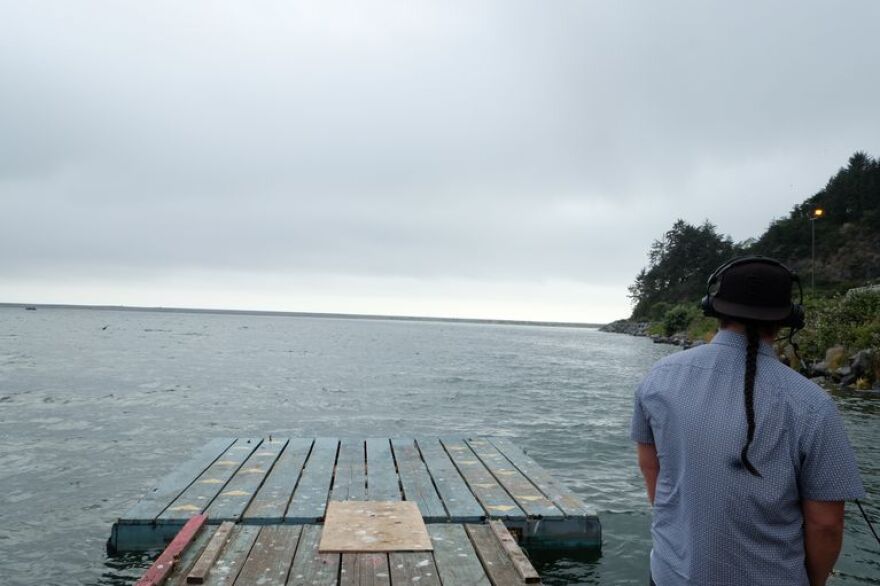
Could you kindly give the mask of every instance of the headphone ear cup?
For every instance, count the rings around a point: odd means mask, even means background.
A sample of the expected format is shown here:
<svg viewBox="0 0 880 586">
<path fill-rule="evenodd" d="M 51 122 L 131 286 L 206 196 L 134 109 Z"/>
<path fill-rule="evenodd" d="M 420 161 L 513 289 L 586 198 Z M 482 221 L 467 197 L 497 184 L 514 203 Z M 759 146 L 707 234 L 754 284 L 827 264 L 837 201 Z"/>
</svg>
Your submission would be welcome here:
<svg viewBox="0 0 880 586">
<path fill-rule="evenodd" d="M 702 299 L 700 303 L 700 307 L 704 315 L 708 317 L 718 317 L 718 314 L 715 310 L 712 304 L 712 297 L 709 295 L 705 295 Z"/>
</svg>

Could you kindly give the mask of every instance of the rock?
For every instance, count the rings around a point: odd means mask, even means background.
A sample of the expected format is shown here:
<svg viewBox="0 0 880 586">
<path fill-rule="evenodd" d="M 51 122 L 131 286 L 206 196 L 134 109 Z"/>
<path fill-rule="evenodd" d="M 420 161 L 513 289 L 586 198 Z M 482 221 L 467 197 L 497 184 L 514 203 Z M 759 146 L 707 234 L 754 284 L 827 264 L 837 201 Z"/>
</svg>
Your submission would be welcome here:
<svg viewBox="0 0 880 586">
<path fill-rule="evenodd" d="M 821 362 L 814 363 L 811 369 L 812 372 L 817 375 L 823 376 L 828 374 L 828 369 L 827 365 L 825 361 L 819 361 Z"/>
<path fill-rule="evenodd" d="M 612 322 L 601 327 L 598 331 L 613 333 L 619 333 L 637 336 L 645 336 L 648 325 L 648 322 L 638 322 L 624 319 Z"/>
<path fill-rule="evenodd" d="M 846 377 L 854 374 L 852 368 L 848 366 L 843 366 L 835 370 L 834 374 L 841 377 Z"/>
<path fill-rule="evenodd" d="M 818 376 L 810 378 L 811 381 L 820 386 L 824 386 L 826 383 L 826 377 L 822 376 Z"/>
<path fill-rule="evenodd" d="M 852 372 L 858 376 L 867 376 L 872 373 L 873 357 L 873 352 L 870 350 L 861 350 L 853 355 L 850 359 L 850 367 Z"/>
<path fill-rule="evenodd" d="M 858 378 L 853 374 L 850 373 L 840 378 L 840 384 L 844 386 L 851 386 L 855 384 Z"/>
<path fill-rule="evenodd" d="M 828 370 L 833 371 L 845 364 L 847 360 L 847 356 L 846 349 L 842 346 L 834 346 L 827 349 L 824 360 Z"/>
</svg>

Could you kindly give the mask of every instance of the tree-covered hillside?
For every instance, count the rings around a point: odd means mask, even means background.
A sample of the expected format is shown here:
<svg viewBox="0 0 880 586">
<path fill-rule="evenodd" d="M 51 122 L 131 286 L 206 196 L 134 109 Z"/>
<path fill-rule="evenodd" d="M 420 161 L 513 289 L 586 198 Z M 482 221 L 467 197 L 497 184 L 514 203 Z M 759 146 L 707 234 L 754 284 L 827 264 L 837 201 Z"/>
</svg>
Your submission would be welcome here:
<svg viewBox="0 0 880 586">
<path fill-rule="evenodd" d="M 816 286 L 820 293 L 831 294 L 880 279 L 880 161 L 858 151 L 828 182 L 824 189 L 795 206 L 789 215 L 772 221 L 767 231 L 755 239 L 736 244 L 708 221 L 697 227 L 679 219 L 664 236 L 653 243 L 648 264 L 637 276 L 629 291 L 634 305 L 632 320 L 660 319 L 675 304 L 697 302 L 704 293 L 707 276 L 725 260 L 741 254 L 761 254 L 779 259 L 801 274 L 805 284 L 809 282 L 811 263 L 811 219 L 816 209 L 823 209 L 822 217 L 815 220 L 816 260 Z"/>
</svg>

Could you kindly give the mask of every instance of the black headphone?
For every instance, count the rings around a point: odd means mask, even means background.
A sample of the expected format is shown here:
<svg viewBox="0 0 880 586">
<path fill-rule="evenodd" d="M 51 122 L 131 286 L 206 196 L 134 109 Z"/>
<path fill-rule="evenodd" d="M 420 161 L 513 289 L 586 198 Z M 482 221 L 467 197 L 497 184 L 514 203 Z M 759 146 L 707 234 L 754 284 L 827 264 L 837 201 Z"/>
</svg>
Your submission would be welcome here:
<svg viewBox="0 0 880 586">
<path fill-rule="evenodd" d="M 724 317 L 715 310 L 713 306 L 714 295 L 711 291 L 711 287 L 722 280 L 724 272 L 735 266 L 759 262 L 769 264 L 780 267 L 788 273 L 793 283 L 797 284 L 799 295 L 799 303 L 792 303 L 789 316 L 778 322 L 783 326 L 790 327 L 797 331 L 805 326 L 805 312 L 803 306 L 803 288 L 799 276 L 787 266 L 775 259 L 762 256 L 747 256 L 733 259 L 723 264 L 712 273 L 707 281 L 706 294 L 701 300 L 700 305 L 704 315 L 710 317 Z"/>
</svg>

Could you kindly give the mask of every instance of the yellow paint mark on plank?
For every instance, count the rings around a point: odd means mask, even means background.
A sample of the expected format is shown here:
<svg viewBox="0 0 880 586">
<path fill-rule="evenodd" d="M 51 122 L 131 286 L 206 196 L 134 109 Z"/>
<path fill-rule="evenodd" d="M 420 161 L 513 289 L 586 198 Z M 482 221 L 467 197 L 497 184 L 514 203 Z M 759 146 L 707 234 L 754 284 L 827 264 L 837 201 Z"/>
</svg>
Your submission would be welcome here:
<svg viewBox="0 0 880 586">
<path fill-rule="evenodd" d="M 473 465 L 478 464 L 478 461 L 476 460 L 465 460 L 458 462 L 463 465 Z"/>
<path fill-rule="evenodd" d="M 186 504 L 170 508 L 169 510 L 174 511 L 179 511 L 196 512 L 201 511 L 201 507 L 190 504 Z"/>
<path fill-rule="evenodd" d="M 480 488 L 491 488 L 499 486 L 495 483 L 476 483 L 472 484 L 472 486 Z"/>
<path fill-rule="evenodd" d="M 231 460 L 223 460 L 216 462 L 215 465 L 222 466 L 228 466 L 239 465 L 239 462 Z"/>
<path fill-rule="evenodd" d="M 495 510 L 503 512 L 507 512 L 516 508 L 514 506 L 504 505 L 490 505 L 486 507 L 488 509 Z"/>
<path fill-rule="evenodd" d="M 221 496 L 247 496 L 251 494 L 251 493 L 245 491 L 239 490 L 230 490 L 232 491 L 228 491 L 221 493 Z"/>
<path fill-rule="evenodd" d="M 222 484 L 224 481 L 220 479 L 212 478 L 209 478 L 201 480 L 198 482 L 205 484 Z"/>
<path fill-rule="evenodd" d="M 507 476 L 516 474 L 516 471 L 505 469 L 500 469 L 495 472 L 495 473 Z"/>
<path fill-rule="evenodd" d="M 241 471 L 241 473 L 248 474 L 259 473 L 263 473 L 264 469 L 257 467 L 251 467 Z"/>
<path fill-rule="evenodd" d="M 530 501 L 535 501 L 540 500 L 544 497 L 539 496 L 527 495 L 515 495 L 515 498 L 519 500 Z"/>
</svg>

